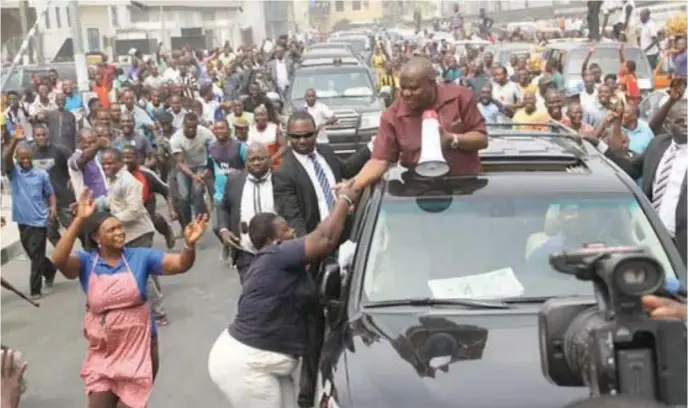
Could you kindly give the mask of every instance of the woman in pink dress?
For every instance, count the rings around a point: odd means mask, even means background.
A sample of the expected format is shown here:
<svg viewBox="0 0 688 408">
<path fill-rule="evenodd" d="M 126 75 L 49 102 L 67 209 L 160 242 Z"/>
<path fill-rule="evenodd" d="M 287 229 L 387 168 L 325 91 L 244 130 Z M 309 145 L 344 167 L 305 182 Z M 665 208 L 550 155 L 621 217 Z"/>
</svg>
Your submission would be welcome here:
<svg viewBox="0 0 688 408">
<path fill-rule="evenodd" d="M 79 279 L 87 298 L 87 310 L 83 323 L 83 333 L 88 342 L 87 354 L 81 370 L 81 377 L 85 383 L 88 400 L 88 408 L 145 408 L 149 398 L 154 376 L 157 370 L 157 339 L 151 313 L 146 303 L 146 283 L 150 274 L 161 275 L 172 275 L 187 272 L 195 261 L 195 244 L 207 227 L 208 219 L 206 214 L 200 216 L 186 227 L 184 234 L 185 244 L 181 254 L 167 254 L 157 249 L 124 247 L 125 238 L 121 223 L 115 218 L 106 213 L 94 213 L 97 204 L 86 190 L 77 202 L 77 215 L 55 248 L 52 258 L 54 264 L 67 279 Z M 91 253 L 81 252 L 71 254 L 74 241 L 82 230 L 92 231 L 91 237 L 97 244 L 97 249 Z"/>
</svg>

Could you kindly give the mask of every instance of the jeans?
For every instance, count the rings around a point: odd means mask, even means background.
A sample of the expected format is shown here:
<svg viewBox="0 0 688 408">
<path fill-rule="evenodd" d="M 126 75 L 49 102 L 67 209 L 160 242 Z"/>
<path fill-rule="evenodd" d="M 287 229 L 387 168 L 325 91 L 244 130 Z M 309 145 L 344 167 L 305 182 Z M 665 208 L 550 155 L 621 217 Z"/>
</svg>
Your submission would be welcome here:
<svg viewBox="0 0 688 408">
<path fill-rule="evenodd" d="M 179 170 L 177 173 L 176 171 L 177 185 L 181 203 L 181 211 L 179 215 L 184 226 L 191 222 L 193 216 L 192 212 L 197 215 L 209 212 L 205 203 L 204 196 L 206 189 L 206 184 L 197 184 L 188 176 Z M 194 173 L 203 170 L 203 166 L 191 169 Z"/>
<path fill-rule="evenodd" d="M 166 237 L 171 233 L 171 228 L 167 221 L 163 216 L 156 212 L 156 199 L 154 194 L 151 199 L 147 202 L 144 205 L 148 212 L 150 216 L 156 230 L 161 234 Z"/>
<path fill-rule="evenodd" d="M 149 277 L 146 290 L 149 304 L 154 318 L 162 317 L 166 316 L 166 312 L 162 307 L 163 295 L 160 283 L 159 284 L 158 276 L 153 275 L 149 275 Z M 151 248 L 153 244 L 154 232 L 149 232 L 127 243 L 125 247 L 138 248 Z"/>
<path fill-rule="evenodd" d="M 31 267 L 30 278 L 30 291 L 31 295 L 40 295 L 42 288 L 42 279 L 45 278 L 46 282 L 50 284 L 54 281 L 56 271 L 54 265 L 46 256 L 47 227 L 37 227 L 19 224 L 18 226 L 21 244 L 30 260 Z"/>
</svg>

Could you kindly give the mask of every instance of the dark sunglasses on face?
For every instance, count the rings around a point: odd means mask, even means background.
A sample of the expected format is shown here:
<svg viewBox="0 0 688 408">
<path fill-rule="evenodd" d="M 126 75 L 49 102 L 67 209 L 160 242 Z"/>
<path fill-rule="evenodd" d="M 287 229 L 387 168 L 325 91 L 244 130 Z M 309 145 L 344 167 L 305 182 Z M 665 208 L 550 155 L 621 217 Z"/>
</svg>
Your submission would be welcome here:
<svg viewBox="0 0 688 408">
<path fill-rule="evenodd" d="M 315 134 L 315 132 L 310 132 L 306 133 L 292 133 L 288 134 L 288 137 L 292 139 L 296 139 L 307 138 L 313 137 Z"/>
</svg>

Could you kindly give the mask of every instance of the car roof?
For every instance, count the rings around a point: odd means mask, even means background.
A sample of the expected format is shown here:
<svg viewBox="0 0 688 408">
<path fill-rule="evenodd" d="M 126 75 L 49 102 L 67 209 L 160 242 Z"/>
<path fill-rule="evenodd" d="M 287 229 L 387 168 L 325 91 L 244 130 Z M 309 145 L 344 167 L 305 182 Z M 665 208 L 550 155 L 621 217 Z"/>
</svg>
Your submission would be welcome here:
<svg viewBox="0 0 688 408">
<path fill-rule="evenodd" d="M 316 66 L 320 67 L 327 66 L 335 66 L 333 58 L 310 58 L 303 61 L 300 66 L 303 67 L 312 67 Z M 341 64 L 345 66 L 354 65 L 354 66 L 361 65 L 361 61 L 360 61 L 354 57 L 344 57 L 340 58 Z"/>
<path fill-rule="evenodd" d="M 302 60 L 308 59 L 321 58 L 347 57 L 353 57 L 352 53 L 349 49 L 341 48 L 335 48 L 331 49 L 318 49 L 307 51 L 302 54 Z"/>
<path fill-rule="evenodd" d="M 353 73 L 370 72 L 369 68 L 361 64 L 357 65 L 349 65 L 333 66 L 335 65 L 321 66 L 317 65 L 315 66 L 311 66 L 299 67 L 295 70 L 294 75 L 300 74 L 309 75 L 317 74 L 338 73 Z"/>
<path fill-rule="evenodd" d="M 522 42 L 508 42 L 506 43 L 500 43 L 491 45 L 489 48 L 495 50 L 504 50 L 508 51 L 512 50 L 533 49 L 537 44 Z"/>
<path fill-rule="evenodd" d="M 559 42 L 555 43 L 550 43 L 545 46 L 545 49 L 552 49 L 565 50 L 567 51 L 575 49 L 585 49 L 587 50 L 589 46 L 587 42 Z M 594 45 L 596 49 L 620 49 L 620 42 L 611 42 L 599 42 Z M 634 46 L 625 46 L 626 49 L 637 49 L 640 47 Z"/>
</svg>

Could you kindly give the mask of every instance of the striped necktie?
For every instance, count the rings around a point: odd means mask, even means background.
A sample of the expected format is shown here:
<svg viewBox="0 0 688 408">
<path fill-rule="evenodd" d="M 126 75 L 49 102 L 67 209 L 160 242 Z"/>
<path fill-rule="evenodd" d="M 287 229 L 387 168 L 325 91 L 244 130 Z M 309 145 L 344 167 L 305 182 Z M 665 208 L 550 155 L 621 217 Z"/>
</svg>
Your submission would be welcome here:
<svg viewBox="0 0 688 408">
<path fill-rule="evenodd" d="M 665 153 L 662 161 L 656 175 L 652 193 L 652 205 L 656 212 L 658 211 L 661 205 L 662 200 L 667 188 L 672 168 L 676 158 L 678 149 L 676 145 L 672 143 Z"/>
<path fill-rule="evenodd" d="M 323 168 L 319 162 L 315 153 L 307 155 L 313 164 L 316 176 L 321 188 L 323 192 L 324 197 L 330 210 L 334 207 L 335 203 L 334 195 L 330 184 L 326 176 L 325 172 Z"/>
</svg>

